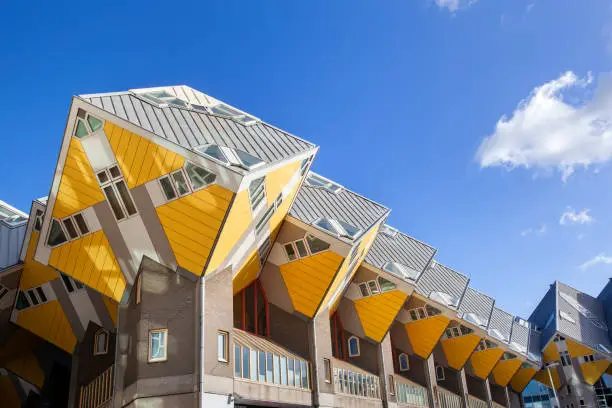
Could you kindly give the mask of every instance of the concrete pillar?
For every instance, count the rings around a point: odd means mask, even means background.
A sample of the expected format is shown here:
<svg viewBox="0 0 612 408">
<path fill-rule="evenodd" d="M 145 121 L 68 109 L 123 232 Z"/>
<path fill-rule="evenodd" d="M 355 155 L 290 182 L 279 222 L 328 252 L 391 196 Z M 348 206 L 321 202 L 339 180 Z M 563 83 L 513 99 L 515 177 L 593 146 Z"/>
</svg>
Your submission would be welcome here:
<svg viewBox="0 0 612 408">
<path fill-rule="evenodd" d="M 458 378 L 457 378 L 459 389 L 461 392 L 462 402 L 463 400 L 462 406 L 465 408 L 469 408 L 468 394 L 467 382 L 466 378 L 465 369 L 461 369 L 458 373 Z"/>
<path fill-rule="evenodd" d="M 310 347 L 310 360 L 312 365 L 313 397 L 313 405 L 321 407 L 330 407 L 334 406 L 334 392 L 333 377 L 329 383 L 325 379 L 325 365 L 324 360 L 329 359 L 333 363 L 333 359 L 331 329 L 328 309 L 324 309 L 309 322 L 308 332 L 310 339 L 309 343 Z"/>
<path fill-rule="evenodd" d="M 507 386 L 505 387 L 504 388 L 505 406 L 507 408 L 511 408 L 512 403 L 511 398 L 510 392 L 511 392 L 510 388 Z"/>
<path fill-rule="evenodd" d="M 378 367 L 378 371 L 381 381 L 383 405 L 389 408 L 393 408 L 397 407 L 396 393 L 391 394 L 390 376 L 391 378 L 392 376 L 395 387 L 394 370 L 394 365 L 390 334 L 388 333 L 379 345 Z"/>
<path fill-rule="evenodd" d="M 489 380 L 488 378 L 486 379 L 485 379 L 483 384 L 485 392 L 486 399 L 487 405 L 488 403 L 489 408 L 492 408 L 492 398 Z"/>
<path fill-rule="evenodd" d="M 435 363 L 433 353 L 431 353 L 429 357 L 425 361 L 424 367 L 426 383 L 428 392 L 429 406 L 433 408 L 439 408 L 440 404 L 438 394 L 438 388 L 435 370 Z"/>
</svg>

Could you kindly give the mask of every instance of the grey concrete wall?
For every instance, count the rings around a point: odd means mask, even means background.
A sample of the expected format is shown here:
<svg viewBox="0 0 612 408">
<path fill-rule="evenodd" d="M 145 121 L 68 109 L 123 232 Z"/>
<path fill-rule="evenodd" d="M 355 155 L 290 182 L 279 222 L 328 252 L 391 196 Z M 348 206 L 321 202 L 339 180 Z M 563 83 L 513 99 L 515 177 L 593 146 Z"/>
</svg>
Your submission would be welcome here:
<svg viewBox="0 0 612 408">
<path fill-rule="evenodd" d="M 485 388 L 486 386 L 485 381 L 474 376 L 466 375 L 466 380 L 468 392 L 471 395 L 482 400 L 487 401 L 487 392 Z"/>
<path fill-rule="evenodd" d="M 309 355 L 312 366 L 312 380 L 314 395 L 314 405 L 329 406 L 333 403 L 333 384 L 325 382 L 325 378 L 324 359 L 333 359 L 332 346 L 331 329 L 329 315 L 329 310 L 326 309 L 322 311 L 310 321 L 308 326 L 309 336 Z"/>
<path fill-rule="evenodd" d="M 381 384 L 381 395 L 384 402 L 386 402 L 387 406 L 396 406 L 397 401 L 395 393 L 391 393 L 389 376 L 391 378 L 394 374 L 394 369 L 393 352 L 389 333 L 383 339 L 383 340 L 378 346 L 378 375 L 380 376 Z"/>
<path fill-rule="evenodd" d="M 309 391 L 287 388 L 271 385 L 250 382 L 246 381 L 236 380 L 234 383 L 234 391 L 239 397 L 237 404 L 244 405 L 260 404 L 265 406 L 269 406 L 273 404 L 286 404 L 290 406 L 312 406 L 312 393 Z"/>
<path fill-rule="evenodd" d="M 410 369 L 407 371 L 398 371 L 398 374 L 414 382 L 423 386 L 427 386 L 427 377 L 426 379 L 427 365 L 426 360 L 423 359 L 415 355 L 408 354 Z M 396 352 L 396 356 L 400 354 L 400 352 Z M 397 362 L 394 363 L 397 364 Z"/>
<path fill-rule="evenodd" d="M 309 355 L 308 321 L 285 311 L 271 303 L 269 306 L 270 320 L 270 339 L 275 342 L 293 352 L 307 359 Z"/>
<path fill-rule="evenodd" d="M 378 368 L 379 370 L 379 345 L 367 339 L 359 338 L 360 352 L 359 356 L 349 357 L 348 344 L 346 345 L 347 353 L 347 362 L 374 374 L 379 376 Z M 356 334 L 346 330 L 344 330 L 345 334 L 345 339 L 348 343 L 349 338 L 354 335 L 358 337 Z"/>
<path fill-rule="evenodd" d="M 459 372 L 450 368 L 445 367 L 445 380 L 437 380 L 437 384 L 442 387 L 456 394 L 461 395 L 462 393 L 460 386 L 460 377 Z"/>
<path fill-rule="evenodd" d="M 504 406 L 506 406 L 506 388 L 498 385 L 492 382 L 489 382 L 489 384 L 491 392 L 491 396 L 493 401 Z"/>
</svg>

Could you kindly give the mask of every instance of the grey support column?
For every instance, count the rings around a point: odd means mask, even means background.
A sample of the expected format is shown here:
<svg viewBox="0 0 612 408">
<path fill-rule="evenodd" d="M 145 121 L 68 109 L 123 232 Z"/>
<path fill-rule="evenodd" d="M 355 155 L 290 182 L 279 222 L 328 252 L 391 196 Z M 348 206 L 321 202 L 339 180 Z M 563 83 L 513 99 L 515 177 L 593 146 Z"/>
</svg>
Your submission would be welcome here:
<svg viewBox="0 0 612 408">
<path fill-rule="evenodd" d="M 391 344 L 391 335 L 388 333 L 379 345 L 378 371 L 381 381 L 382 392 L 383 404 L 389 408 L 397 408 L 397 402 L 395 391 L 391 394 L 391 381 L 393 381 L 393 388 L 395 389 L 394 367 L 392 347 Z"/>
<path fill-rule="evenodd" d="M 509 387 L 507 386 L 505 387 L 504 387 L 505 405 L 506 408 L 511 408 L 512 403 L 510 394 L 511 392 Z"/>
<path fill-rule="evenodd" d="M 329 315 L 329 309 L 323 310 L 309 322 L 308 333 L 309 331 L 310 357 L 312 368 L 313 394 L 313 405 L 320 407 L 330 407 L 334 406 L 334 398 L 333 377 L 330 382 L 326 381 L 325 364 L 326 359 L 330 361 L 333 368 L 333 359 L 331 329 Z"/>
<path fill-rule="evenodd" d="M 469 408 L 469 402 L 468 397 L 469 395 L 467 386 L 467 382 L 465 373 L 465 369 L 461 369 L 458 373 L 458 380 L 457 378 L 459 388 L 461 392 L 462 402 L 462 406 L 465 408 Z"/>
<path fill-rule="evenodd" d="M 489 379 L 488 378 L 484 380 L 484 387 L 485 391 L 486 401 L 489 407 L 490 408 L 492 408 L 493 407 L 491 390 L 490 387 Z"/>
<path fill-rule="evenodd" d="M 435 369 L 435 365 L 433 353 L 431 353 L 429 357 L 425 362 L 424 367 L 425 372 L 425 376 L 428 392 L 429 406 L 433 408 L 439 408 L 440 406 L 438 395 L 438 388 Z"/>
</svg>

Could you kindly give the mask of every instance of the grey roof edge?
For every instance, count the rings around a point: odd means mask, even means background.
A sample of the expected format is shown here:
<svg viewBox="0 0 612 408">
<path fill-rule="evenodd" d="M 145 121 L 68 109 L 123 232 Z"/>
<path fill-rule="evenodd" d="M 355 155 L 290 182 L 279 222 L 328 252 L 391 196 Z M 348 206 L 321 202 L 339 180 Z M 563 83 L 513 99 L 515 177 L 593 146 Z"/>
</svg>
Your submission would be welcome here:
<svg viewBox="0 0 612 408">
<path fill-rule="evenodd" d="M 434 255 L 429 259 L 428 265 L 437 253 L 437 248 L 423 241 L 405 233 L 398 229 L 386 223 L 383 225 L 385 225 L 396 230 L 400 234 L 408 238 L 417 242 L 422 245 L 426 246 L 434 251 Z"/>
</svg>

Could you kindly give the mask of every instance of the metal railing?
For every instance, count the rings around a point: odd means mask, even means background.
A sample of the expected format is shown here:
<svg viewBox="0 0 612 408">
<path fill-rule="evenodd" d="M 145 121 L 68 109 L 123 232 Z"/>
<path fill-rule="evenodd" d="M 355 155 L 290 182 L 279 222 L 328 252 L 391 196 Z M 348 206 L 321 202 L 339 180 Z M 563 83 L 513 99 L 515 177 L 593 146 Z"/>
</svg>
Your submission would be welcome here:
<svg viewBox="0 0 612 408">
<path fill-rule="evenodd" d="M 451 392 L 443 388 L 438 386 L 438 396 L 441 408 L 462 408 L 462 398 L 458 395 Z"/>
<path fill-rule="evenodd" d="M 428 399 L 427 389 L 424 387 L 406 379 L 398 375 L 395 375 L 395 390 L 397 401 L 400 404 L 407 405 L 413 407 L 423 408 L 429 406 Z"/>
<path fill-rule="evenodd" d="M 380 389 L 380 381 L 379 377 L 339 359 L 333 359 L 333 375 L 334 391 L 338 393 L 373 399 L 381 400 Z"/>
<path fill-rule="evenodd" d="M 488 403 L 482 400 L 471 395 L 469 395 L 468 398 L 468 404 L 469 408 L 488 408 Z"/>
<path fill-rule="evenodd" d="M 113 396 L 113 384 L 114 366 L 111 366 L 87 385 L 81 386 L 80 391 L 79 404 L 79 408 L 99 408 L 109 404 Z"/>
</svg>

